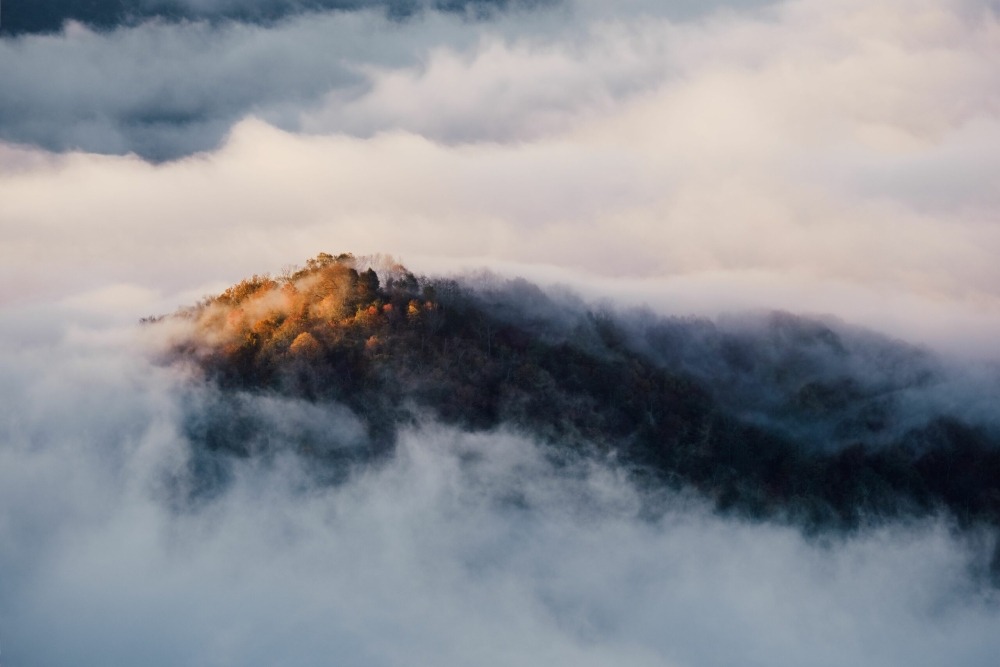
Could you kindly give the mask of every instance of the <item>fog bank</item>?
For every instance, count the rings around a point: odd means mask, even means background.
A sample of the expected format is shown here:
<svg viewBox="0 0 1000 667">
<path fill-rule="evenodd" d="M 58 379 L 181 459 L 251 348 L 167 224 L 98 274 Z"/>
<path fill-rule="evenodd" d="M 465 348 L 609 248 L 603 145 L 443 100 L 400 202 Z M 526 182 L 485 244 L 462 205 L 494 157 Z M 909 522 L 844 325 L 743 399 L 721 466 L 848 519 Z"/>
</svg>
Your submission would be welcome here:
<svg viewBox="0 0 1000 667">
<path fill-rule="evenodd" d="M 300 664 L 536 664 L 540 661 L 641 665 L 794 665 L 991 664 L 998 649 L 1000 620 L 995 591 L 980 578 L 993 538 L 957 538 L 937 520 L 815 540 L 786 527 L 717 518 L 696 498 L 637 489 L 619 468 L 550 451 L 515 432 L 463 433 L 428 423 L 404 434 L 392 459 L 333 487 L 317 486 L 292 453 L 231 463 L 233 478 L 222 494 L 194 505 L 177 503 L 176 486 L 189 482 L 190 443 L 183 436 L 185 402 L 206 392 L 177 369 L 150 367 L 132 333 L 69 324 L 56 339 L 24 342 L 5 330 L 0 497 L 0 625 L 8 664 L 272 664 L 277 660 Z M 316 426 L 310 412 L 289 406 L 269 413 L 274 435 Z M 351 420 L 332 413 L 324 428 L 343 429 L 350 447 Z"/>
</svg>

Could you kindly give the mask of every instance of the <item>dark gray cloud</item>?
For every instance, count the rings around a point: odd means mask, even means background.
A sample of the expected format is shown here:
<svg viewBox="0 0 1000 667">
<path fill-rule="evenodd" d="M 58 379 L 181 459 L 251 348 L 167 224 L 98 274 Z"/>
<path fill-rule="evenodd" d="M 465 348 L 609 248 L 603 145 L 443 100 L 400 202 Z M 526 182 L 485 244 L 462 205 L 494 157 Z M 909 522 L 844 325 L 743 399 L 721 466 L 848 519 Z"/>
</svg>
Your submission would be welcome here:
<svg viewBox="0 0 1000 667">
<path fill-rule="evenodd" d="M 53 18 L 47 31 L 22 30 L 25 34 L 0 40 L 0 58 L 6 64 L 0 74 L 0 140 L 37 146 L 54 151 L 76 150 L 110 154 L 134 153 L 156 162 L 216 148 L 234 123 L 251 114 L 289 130 L 342 131 L 365 135 L 400 127 L 424 132 L 448 141 L 517 140 L 560 125 L 579 108 L 598 106 L 638 91 L 659 77 L 660 57 L 634 72 L 624 71 L 618 57 L 607 60 L 595 53 L 573 68 L 574 53 L 555 53 L 555 60 L 539 59 L 539 73 L 520 86 L 484 78 L 486 89 L 478 90 L 459 80 L 450 91 L 414 90 L 412 116 L 375 86 L 387 71 L 409 76 L 443 57 L 463 60 L 488 42 L 569 43 L 586 38 L 591 27 L 645 14 L 680 19 L 701 15 L 720 5 L 739 7 L 755 3 L 717 3 L 693 12 L 690 2 L 653 6 L 637 1 L 612 10 L 593 3 L 528 2 L 346 3 L 149 1 L 144 3 L 42 4 L 14 3 L 13 12 L 31 10 Z M 501 65 L 516 81 L 534 68 L 516 57 Z M 3 29 L 18 32 L 19 18 L 4 18 Z M 427 111 L 429 93 L 441 102 L 440 111 Z M 499 83 L 509 92 L 501 101 L 491 89 Z M 250 20 L 266 16 L 281 17 L 281 21 Z M 469 100 L 455 108 L 455 95 Z M 358 101 L 373 90 L 372 100 Z M 184 20 L 161 20 L 160 14 Z"/>
<path fill-rule="evenodd" d="M 75 28 L 63 34 L 0 43 L 0 48 L 12 67 L 4 70 L 2 86 L 9 92 L 0 103 L 0 131 L 7 140 L 38 145 L 54 150 L 70 149 L 106 153 L 135 152 L 148 158 L 165 159 L 211 148 L 219 142 L 233 122 L 252 110 L 280 117 L 282 107 L 304 104 L 330 89 L 358 83 L 359 79 L 339 57 L 343 52 L 365 52 L 364 39 L 354 31 L 365 26 L 365 17 L 343 22 L 300 22 L 276 32 L 239 24 L 218 28 L 205 24 L 179 25 L 146 25 L 105 34 Z"/>
<path fill-rule="evenodd" d="M 269 27 L 250 22 L 202 22 L 197 11 L 185 22 L 135 22 L 112 26 L 108 32 L 76 24 L 58 24 L 60 33 L 0 40 L 0 53 L 7 66 L 0 76 L 0 86 L 5 92 L 0 105 L 0 139 L 58 151 L 73 150 L 101 153 L 135 153 L 152 160 L 170 159 L 216 147 L 236 120 L 252 113 L 294 130 L 298 124 L 298 114 L 332 90 L 341 90 L 350 97 L 359 93 L 363 67 L 411 64 L 438 38 L 457 44 L 476 39 L 474 27 L 464 28 L 461 19 L 430 18 L 401 23 L 376 10 L 355 12 L 311 13 Z M 369 10 L 373 3 L 357 3 L 352 9 Z M 204 3 L 206 13 L 219 3 Z M 238 5 L 222 3 L 217 9 Z"/>
<path fill-rule="evenodd" d="M 462 49 L 476 43 L 488 26 L 435 12 L 400 23 L 378 11 L 311 13 L 270 26 L 239 22 L 148 22 L 104 31 L 69 23 L 60 33 L 0 41 L 0 56 L 7 65 L 0 74 L 0 87 L 6 92 L 0 101 L 0 139 L 60 151 L 74 150 L 115 154 L 134 153 L 151 160 L 171 159 L 217 147 L 234 123 L 248 115 L 256 115 L 287 129 L 298 129 L 302 112 L 319 104 L 332 90 L 351 100 L 364 92 L 368 85 L 367 71 L 373 68 L 397 68 L 416 64 L 430 48 L 443 44 Z"/>
<path fill-rule="evenodd" d="M 151 20 L 183 21 L 244 22 L 266 25 L 297 15 L 327 11 L 349 12 L 363 10 L 375 10 L 395 20 L 406 20 L 428 11 L 451 13 L 474 19 L 494 18 L 499 12 L 527 10 L 561 4 L 562 0 L 83 0 L 8 0 L 0 9 L 0 34 L 15 35 L 58 32 L 67 21 L 74 21 L 104 30 L 133 25 Z M 681 18 L 700 15 L 720 7 L 742 8 L 769 4 L 772 0 L 671 0 L 667 2 L 653 3 L 632 0 L 618 4 L 617 13 L 636 7 Z"/>
<path fill-rule="evenodd" d="M 66 21 L 77 21 L 103 30 L 132 25 L 151 20 L 227 22 L 231 21 L 268 24 L 290 16 L 319 11 L 355 11 L 367 9 L 378 10 L 393 18 L 404 19 L 426 10 L 453 12 L 481 18 L 514 7 L 533 7 L 553 0 L 85 0 L 45 0 L 17 1 L 11 0 L 2 5 L 2 33 L 14 35 L 60 31 Z"/>
</svg>

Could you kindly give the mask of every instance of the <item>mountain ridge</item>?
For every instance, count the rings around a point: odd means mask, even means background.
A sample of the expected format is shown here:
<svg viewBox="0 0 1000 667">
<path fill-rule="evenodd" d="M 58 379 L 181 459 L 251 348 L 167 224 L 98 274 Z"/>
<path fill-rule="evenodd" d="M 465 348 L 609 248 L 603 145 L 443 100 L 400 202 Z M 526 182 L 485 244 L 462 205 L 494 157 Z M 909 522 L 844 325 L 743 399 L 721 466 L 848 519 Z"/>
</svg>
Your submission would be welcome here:
<svg viewBox="0 0 1000 667">
<path fill-rule="evenodd" d="M 758 518 L 790 520 L 811 530 L 855 527 L 894 518 L 945 513 L 961 526 L 1000 526 L 1000 437 L 995 426 L 943 410 L 923 415 L 918 408 L 941 382 L 942 366 L 931 354 L 876 335 L 835 330 L 827 323 L 774 312 L 748 326 L 724 328 L 706 320 L 593 310 L 574 298 L 560 302 L 521 278 L 479 287 L 453 279 L 418 277 L 391 259 L 322 254 L 282 276 L 256 275 L 167 318 L 149 318 L 151 327 L 164 319 L 183 325 L 164 355 L 164 363 L 190 362 L 219 393 L 218 401 L 189 420 L 189 438 L 206 452 L 243 458 L 269 451 L 274 443 L 260 442 L 253 397 L 299 400 L 322 409 L 346 410 L 356 418 L 363 447 L 344 448 L 333 443 L 337 435 L 300 436 L 298 452 L 321 468 L 343 471 L 390 456 L 399 430 L 426 417 L 472 432 L 512 427 L 554 447 L 618 462 L 647 483 L 696 489 L 720 510 Z"/>
</svg>

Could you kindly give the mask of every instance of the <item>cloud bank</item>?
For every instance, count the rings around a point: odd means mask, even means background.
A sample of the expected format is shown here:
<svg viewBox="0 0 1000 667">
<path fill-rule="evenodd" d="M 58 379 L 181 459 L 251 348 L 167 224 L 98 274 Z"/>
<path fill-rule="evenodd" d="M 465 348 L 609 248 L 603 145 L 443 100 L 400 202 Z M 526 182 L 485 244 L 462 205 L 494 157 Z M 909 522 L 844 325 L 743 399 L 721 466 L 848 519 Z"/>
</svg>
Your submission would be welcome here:
<svg viewBox="0 0 1000 667">
<path fill-rule="evenodd" d="M 482 264 L 678 312 L 767 307 L 835 314 L 914 341 L 983 354 L 1000 329 L 996 284 L 998 140 L 997 20 L 991 4 L 972 2 L 801 2 L 734 8 L 685 19 L 657 15 L 649 6 L 630 5 L 617 16 L 586 3 L 470 24 L 441 13 L 394 25 L 374 13 L 322 14 L 273 25 L 146 24 L 102 34 L 80 28 L 0 43 L 17 67 L 6 68 L 3 131 L 22 141 L 63 148 L 80 144 L 102 152 L 206 149 L 228 131 L 220 148 L 156 166 L 139 159 L 6 146 L 0 158 L 6 276 L 32 274 L 31 289 L 55 290 L 123 283 L 154 290 L 193 289 L 299 260 L 321 249 L 397 253 L 419 269 L 442 270 Z M 60 71 L 77 69 L 57 85 L 37 86 L 30 70 Z"/>
<path fill-rule="evenodd" d="M 938 664 L 989 665 L 997 653 L 999 615 L 995 591 L 974 578 L 993 544 L 954 538 L 943 523 L 929 521 L 811 542 L 791 529 L 715 518 L 697 499 L 651 493 L 635 486 L 615 468 L 558 455 L 513 432 L 466 434 L 428 424 L 404 435 L 394 458 L 337 486 L 316 486 L 291 454 L 232 463 L 232 481 L 225 492 L 195 505 L 177 503 L 176 487 L 190 481 L 184 419 L 191 398 L 206 406 L 204 391 L 172 370 L 148 366 L 141 344 L 127 331 L 73 327 L 54 341 L 27 343 L 15 354 L 5 347 L 3 398 L 0 503 L 0 568 L 4 573 L 0 603 L 5 661 L 11 664 L 274 664 L 396 665 L 430 661 L 436 664 L 536 664 L 541 660 L 600 665 L 715 665 Z M 316 424 L 308 410 L 282 409 L 263 414 L 274 437 Z M 349 448 L 352 422 L 329 417 L 327 428 L 343 430 Z"/>
</svg>

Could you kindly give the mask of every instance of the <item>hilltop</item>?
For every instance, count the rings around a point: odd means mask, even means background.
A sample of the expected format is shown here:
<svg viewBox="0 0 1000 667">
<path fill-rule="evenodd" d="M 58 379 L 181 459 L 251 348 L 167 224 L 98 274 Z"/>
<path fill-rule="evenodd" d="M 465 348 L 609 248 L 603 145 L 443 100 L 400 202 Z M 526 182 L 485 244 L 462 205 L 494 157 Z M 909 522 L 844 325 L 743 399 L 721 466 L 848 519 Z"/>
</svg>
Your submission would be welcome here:
<svg viewBox="0 0 1000 667">
<path fill-rule="evenodd" d="M 188 422 L 191 441 L 214 456 L 265 456 L 289 438 L 269 439 L 259 424 L 260 397 L 279 410 L 291 400 L 305 403 L 314 415 L 349 413 L 358 446 L 343 447 L 344 434 L 303 424 L 291 429 L 296 450 L 332 480 L 391 454 L 400 429 L 427 419 L 467 430 L 513 429 L 547 444 L 556 455 L 593 456 L 622 466 L 643 483 L 698 490 L 722 511 L 795 521 L 812 529 L 855 526 L 892 517 L 946 513 L 961 525 L 1000 524 L 1000 442 L 995 425 L 928 404 L 946 372 L 932 354 L 870 333 L 782 313 L 766 314 L 731 327 L 703 319 L 659 317 L 647 312 L 622 313 L 590 307 L 573 296 L 549 294 L 523 280 L 462 281 L 416 276 L 394 261 L 322 254 L 282 276 L 255 275 L 166 319 L 184 325 L 165 356 L 167 363 L 191 363 L 217 392 L 212 405 L 194 409 Z"/>
</svg>

